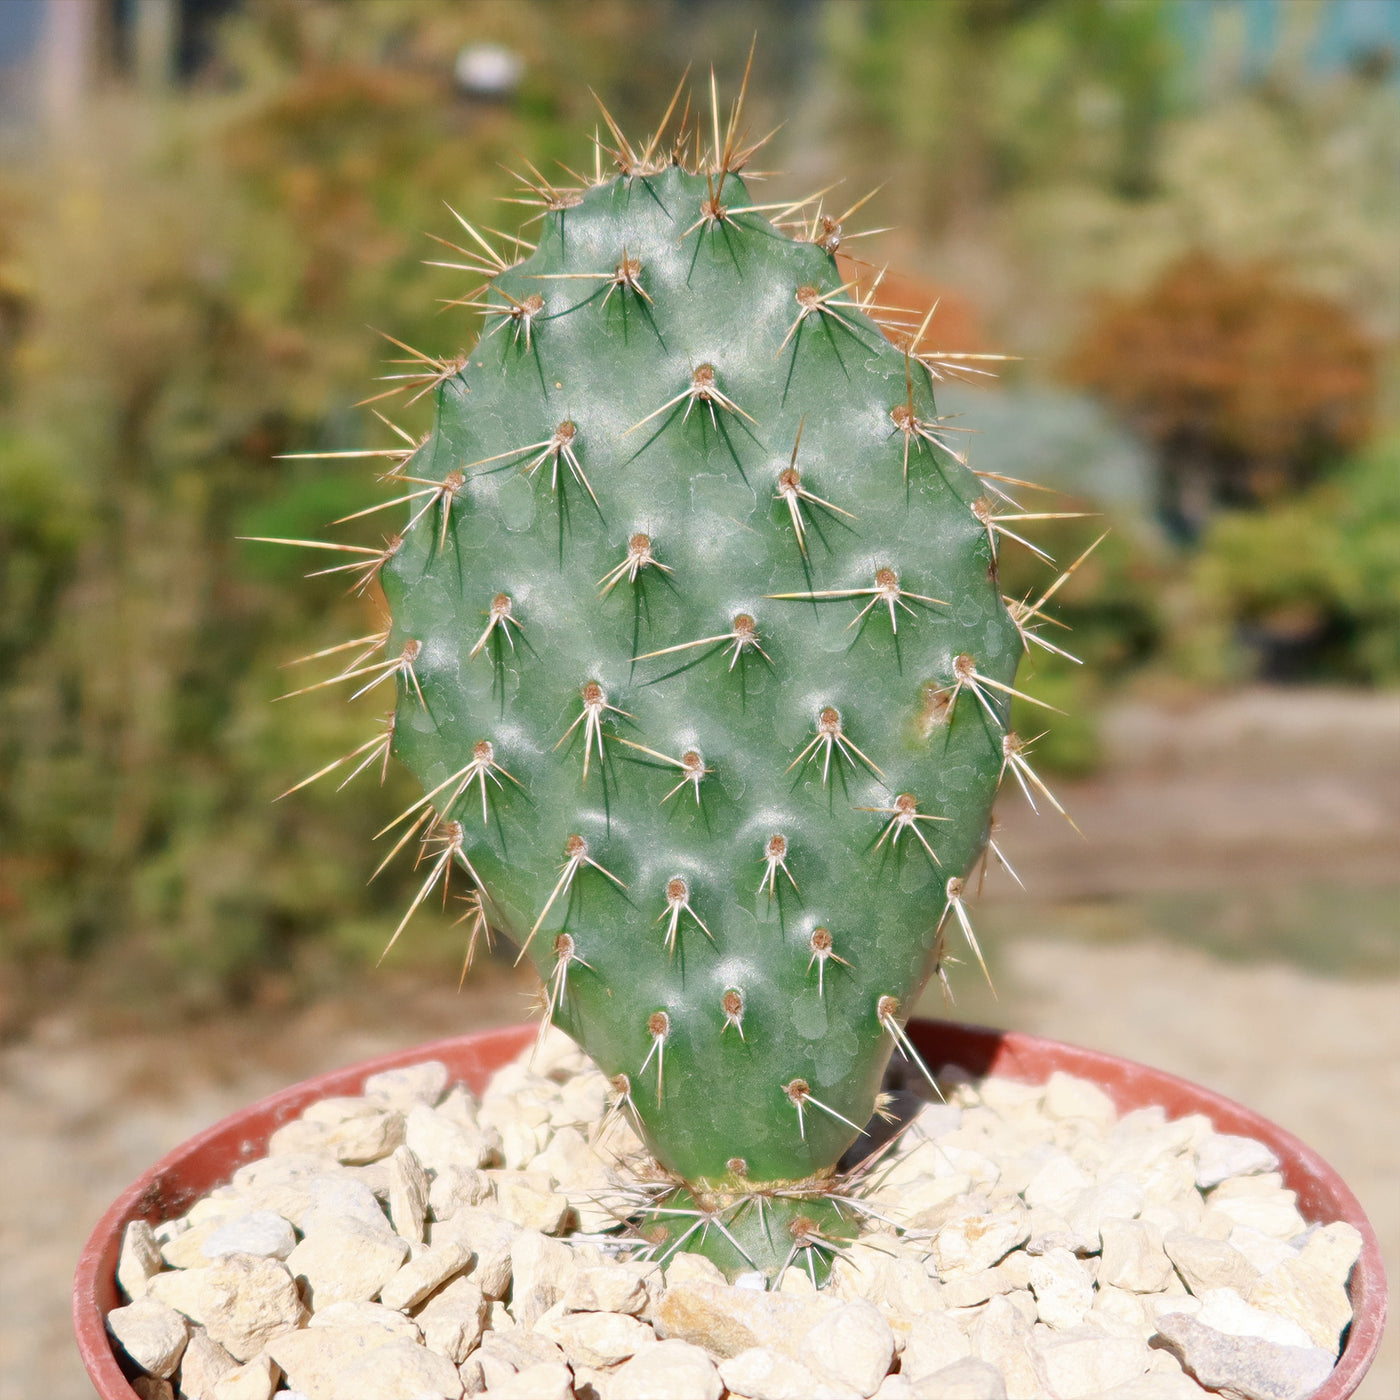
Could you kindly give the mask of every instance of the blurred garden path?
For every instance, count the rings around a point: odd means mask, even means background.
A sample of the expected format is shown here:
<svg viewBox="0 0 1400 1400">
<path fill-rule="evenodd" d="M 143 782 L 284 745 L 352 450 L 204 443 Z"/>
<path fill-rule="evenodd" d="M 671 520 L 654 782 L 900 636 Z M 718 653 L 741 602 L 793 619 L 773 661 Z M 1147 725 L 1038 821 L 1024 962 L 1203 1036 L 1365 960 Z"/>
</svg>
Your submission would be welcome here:
<svg viewBox="0 0 1400 1400">
<path fill-rule="evenodd" d="M 1400 980 L 1395 963 L 1396 850 L 1400 842 L 1400 698 L 1324 691 L 1252 692 L 1175 709 L 1137 704 L 1115 710 L 1106 728 L 1108 761 L 1099 777 L 1061 792 L 1089 840 L 1083 842 L 1058 818 L 1030 819 L 1011 804 L 1001 841 L 1032 888 L 1022 895 L 1003 877 L 990 884 L 982 912 L 1001 999 L 993 1002 L 966 965 L 956 970 L 957 1014 L 1110 1050 L 1198 1080 L 1269 1115 L 1320 1150 L 1351 1183 L 1380 1234 L 1392 1285 L 1400 1276 L 1400 1151 L 1393 1109 L 1400 1100 Z M 292 1080 L 384 1050 L 521 1016 L 528 986 L 501 971 L 461 993 L 383 974 L 365 977 L 361 993 L 281 1016 L 262 1010 L 159 1031 L 113 1032 L 94 1008 L 76 1007 L 0 1048 L 0 1100 L 6 1189 L 1 1195 L 0 1393 L 77 1400 L 90 1395 L 67 1331 L 68 1280 L 84 1235 L 116 1192 L 169 1147 L 225 1113 Z M 1371 923 L 1359 933 L 1323 898 L 1283 960 L 1274 945 L 1246 946 L 1316 890 L 1343 892 Z M 1360 1400 L 1393 1400 L 1400 1391 L 1400 1345 L 1394 1326 Z M 1138 915 L 1177 895 L 1189 902 L 1165 923 L 1138 925 Z M 1240 907 L 1270 914 L 1263 923 L 1227 926 Z"/>
<path fill-rule="evenodd" d="M 1212 702 L 1185 701 L 1173 708 L 1138 703 L 1119 706 L 1104 722 L 1105 763 L 1099 777 L 1076 786 L 1067 805 L 1087 839 L 1077 840 L 1062 822 L 1038 821 L 1021 805 L 1003 802 L 1004 845 L 1036 898 L 1079 900 L 1171 890 L 1240 888 L 1313 878 L 1339 884 L 1396 881 L 1397 836 L 1400 832 L 1400 694 L 1254 688 Z"/>
</svg>

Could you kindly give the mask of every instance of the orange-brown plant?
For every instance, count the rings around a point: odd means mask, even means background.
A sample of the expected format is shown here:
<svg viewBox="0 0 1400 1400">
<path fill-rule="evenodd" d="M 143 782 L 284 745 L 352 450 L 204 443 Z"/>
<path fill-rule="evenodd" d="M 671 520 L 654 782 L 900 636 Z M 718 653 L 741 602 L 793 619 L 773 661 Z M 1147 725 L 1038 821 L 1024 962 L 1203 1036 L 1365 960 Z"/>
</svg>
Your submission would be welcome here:
<svg viewBox="0 0 1400 1400">
<path fill-rule="evenodd" d="M 1226 265 L 1205 252 L 1193 252 L 1170 265 L 1144 293 L 1108 301 L 1071 351 L 1064 368 L 1070 379 L 1101 394 L 1161 451 L 1163 508 L 1188 534 L 1196 533 L 1217 504 L 1256 504 L 1307 484 L 1327 461 L 1354 449 L 1369 436 L 1376 377 L 1376 348 L 1346 310 L 1316 294 L 1290 286 L 1274 264 Z"/>
</svg>

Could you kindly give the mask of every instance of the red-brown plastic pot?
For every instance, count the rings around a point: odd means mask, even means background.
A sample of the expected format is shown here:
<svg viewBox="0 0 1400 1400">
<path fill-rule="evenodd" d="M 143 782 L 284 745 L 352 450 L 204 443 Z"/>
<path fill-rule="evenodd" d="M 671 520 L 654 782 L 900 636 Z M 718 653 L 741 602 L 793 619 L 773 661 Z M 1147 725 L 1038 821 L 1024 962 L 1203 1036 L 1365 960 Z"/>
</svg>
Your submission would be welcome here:
<svg viewBox="0 0 1400 1400">
<path fill-rule="evenodd" d="M 957 1064 L 978 1077 L 990 1073 L 1038 1084 L 1058 1069 L 1098 1084 L 1122 1112 L 1157 1103 L 1172 1117 L 1203 1113 L 1218 1131 L 1252 1137 L 1268 1144 L 1279 1157 L 1286 1186 L 1297 1193 L 1299 1211 L 1311 1222 L 1347 1221 L 1360 1231 L 1364 1245 L 1349 1284 L 1354 1315 L 1337 1368 L 1309 1400 L 1342 1400 L 1353 1395 L 1379 1347 L 1387 1310 L 1386 1283 L 1377 1236 L 1351 1191 L 1320 1155 L 1276 1125 L 1242 1105 L 1179 1078 L 1124 1059 L 1030 1035 L 928 1019 L 911 1023 L 908 1031 L 930 1065 Z M 514 1026 L 430 1043 L 318 1076 L 252 1104 L 177 1147 L 118 1197 L 96 1226 L 80 1257 L 74 1285 L 73 1314 L 78 1347 L 98 1395 L 105 1400 L 138 1400 L 104 1327 L 105 1314 L 120 1303 L 114 1274 L 125 1224 L 138 1217 L 154 1222 L 183 1214 L 198 1198 L 228 1179 L 237 1167 L 262 1155 L 272 1132 L 319 1098 L 358 1093 L 366 1076 L 426 1059 L 438 1059 L 479 1094 L 494 1070 L 519 1054 L 534 1033 L 534 1026 Z"/>
</svg>

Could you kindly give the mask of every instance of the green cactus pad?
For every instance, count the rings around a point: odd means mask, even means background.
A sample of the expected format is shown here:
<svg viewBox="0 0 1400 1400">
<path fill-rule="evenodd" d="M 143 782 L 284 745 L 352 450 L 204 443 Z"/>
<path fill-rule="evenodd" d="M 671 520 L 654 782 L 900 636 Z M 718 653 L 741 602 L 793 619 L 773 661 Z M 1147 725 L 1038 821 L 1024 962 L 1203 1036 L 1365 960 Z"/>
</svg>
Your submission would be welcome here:
<svg viewBox="0 0 1400 1400">
<path fill-rule="evenodd" d="M 657 1160 L 697 1191 L 762 1192 L 825 1177 L 866 1126 L 896 1037 L 961 914 L 960 885 L 985 847 L 1022 637 L 995 584 L 995 529 L 984 483 L 941 445 L 930 374 L 861 309 L 825 245 L 792 237 L 756 211 L 740 177 L 697 175 L 675 166 L 600 182 L 538 223 L 538 250 L 490 281 L 485 333 L 460 368 L 438 383 L 436 427 L 400 469 L 412 524 L 381 574 L 394 621 L 385 654 L 399 690 L 392 746 L 429 794 L 398 830 L 424 842 L 429 868 L 479 892 L 483 917 L 528 952 L 546 986 L 551 1016 L 612 1076 L 625 1076 L 637 1122 Z M 782 1229 L 759 1266 L 776 1267 L 792 1246 Z"/>
</svg>

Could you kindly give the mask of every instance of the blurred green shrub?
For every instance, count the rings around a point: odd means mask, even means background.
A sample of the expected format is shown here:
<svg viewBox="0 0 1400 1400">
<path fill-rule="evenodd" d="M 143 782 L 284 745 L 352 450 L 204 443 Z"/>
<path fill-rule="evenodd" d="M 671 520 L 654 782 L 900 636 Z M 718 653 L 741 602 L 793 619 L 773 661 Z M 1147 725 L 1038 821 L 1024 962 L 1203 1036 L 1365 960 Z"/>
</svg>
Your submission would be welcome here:
<svg viewBox="0 0 1400 1400">
<path fill-rule="evenodd" d="M 1190 569 L 1190 605 L 1174 623 L 1171 651 L 1179 667 L 1194 678 L 1209 681 L 1248 676 L 1347 680 L 1379 684 L 1400 682 L 1400 434 L 1380 439 L 1310 490 L 1268 512 L 1229 512 L 1214 520 Z"/>
<path fill-rule="evenodd" d="M 402 867 L 365 890 L 373 833 L 410 800 L 393 766 L 382 792 L 366 774 L 357 799 L 311 789 L 273 804 L 276 794 L 370 736 L 383 703 L 268 703 L 311 677 L 278 669 L 290 658 L 375 629 L 374 609 L 331 579 L 306 587 L 298 576 L 326 562 L 302 551 L 238 544 L 239 534 L 309 537 L 376 498 L 364 464 L 274 462 L 285 451 L 384 444 L 392 435 L 355 405 L 396 350 L 373 343 L 372 325 L 436 354 L 458 353 L 474 334 L 467 313 L 440 305 L 472 287 L 470 278 L 421 265 L 441 253 L 421 233 L 452 229 L 445 203 L 479 210 L 510 191 L 515 152 L 577 155 L 590 98 L 574 67 L 608 93 L 625 70 L 630 104 L 661 110 L 676 74 L 656 64 L 630 71 L 652 22 L 633 7 L 349 0 L 255 0 L 229 21 L 211 83 L 156 102 L 115 87 L 93 96 L 82 142 L 7 164 L 0 176 L 0 952 L 12 970 L 57 974 L 83 955 L 116 972 L 133 998 L 176 992 L 188 1001 L 254 992 L 267 972 L 370 955 L 408 900 L 414 873 Z M 456 50 L 489 29 L 528 55 L 527 77 L 514 103 L 469 102 L 451 89 Z M 442 958 L 432 917 L 394 956 Z M 378 404 L 414 432 L 427 408 Z"/>
<path fill-rule="evenodd" d="M 1078 178 L 1133 198 L 1152 186 L 1157 129 L 1168 113 L 1176 59 L 1165 0 L 1121 4 L 1108 0 L 940 0 L 935 4 L 912 4 L 904 0 L 845 0 L 822 8 L 828 49 L 846 81 L 840 88 L 842 127 L 868 148 L 879 148 L 896 176 L 885 199 L 901 222 L 928 232 L 981 212 L 979 205 L 1009 189 Z"/>
</svg>

